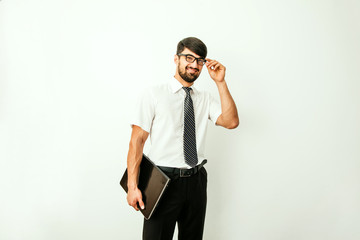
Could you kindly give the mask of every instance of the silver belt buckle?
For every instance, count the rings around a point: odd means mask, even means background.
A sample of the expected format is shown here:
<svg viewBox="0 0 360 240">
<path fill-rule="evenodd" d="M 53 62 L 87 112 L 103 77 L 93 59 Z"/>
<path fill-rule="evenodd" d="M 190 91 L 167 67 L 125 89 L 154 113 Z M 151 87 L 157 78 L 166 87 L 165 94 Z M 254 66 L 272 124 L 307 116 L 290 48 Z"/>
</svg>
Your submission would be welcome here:
<svg viewBox="0 0 360 240">
<path fill-rule="evenodd" d="M 193 169 L 180 169 L 180 177 L 190 177 L 192 174 Z"/>
</svg>

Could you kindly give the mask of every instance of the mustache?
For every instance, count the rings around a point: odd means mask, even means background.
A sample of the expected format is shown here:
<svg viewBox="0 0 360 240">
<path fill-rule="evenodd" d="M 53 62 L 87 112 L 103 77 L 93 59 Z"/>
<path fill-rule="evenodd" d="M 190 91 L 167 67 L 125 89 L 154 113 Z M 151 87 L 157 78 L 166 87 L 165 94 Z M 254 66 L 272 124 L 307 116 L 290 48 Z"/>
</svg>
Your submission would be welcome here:
<svg viewBox="0 0 360 240">
<path fill-rule="evenodd" d="M 198 68 L 186 67 L 186 69 L 190 69 L 188 68 L 193 69 L 195 70 L 198 71 L 200 70 Z"/>
</svg>

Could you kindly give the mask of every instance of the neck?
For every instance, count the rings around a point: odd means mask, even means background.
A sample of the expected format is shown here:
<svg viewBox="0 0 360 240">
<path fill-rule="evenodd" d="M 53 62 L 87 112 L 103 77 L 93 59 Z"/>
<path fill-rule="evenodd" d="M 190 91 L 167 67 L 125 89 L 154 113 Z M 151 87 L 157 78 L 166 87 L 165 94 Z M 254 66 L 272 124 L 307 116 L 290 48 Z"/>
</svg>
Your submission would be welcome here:
<svg viewBox="0 0 360 240">
<path fill-rule="evenodd" d="M 181 78 L 181 77 L 178 73 L 177 71 L 174 77 L 185 87 L 190 87 L 195 83 L 193 82 L 191 83 L 187 82 Z"/>
</svg>

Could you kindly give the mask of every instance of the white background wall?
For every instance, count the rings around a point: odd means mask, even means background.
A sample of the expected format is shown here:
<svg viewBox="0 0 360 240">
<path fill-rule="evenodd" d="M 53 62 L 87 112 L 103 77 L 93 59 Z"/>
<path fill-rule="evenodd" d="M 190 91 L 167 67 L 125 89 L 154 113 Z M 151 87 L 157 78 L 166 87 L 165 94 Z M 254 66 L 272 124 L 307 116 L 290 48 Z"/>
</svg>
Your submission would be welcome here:
<svg viewBox="0 0 360 240">
<path fill-rule="evenodd" d="M 197 36 L 207 44 L 210 58 L 215 58 L 227 67 L 227 82 L 238 107 L 241 125 L 233 131 L 209 126 L 207 149 L 209 179 L 207 216 L 204 239 L 249 240 L 360 240 L 360 78 L 360 2 L 356 0 L 273 1 L 257 0 L 218 1 L 200 0 L 168 1 L 70 0 L 57 1 L 41 0 L 1 0 L 0 7 L 0 239 L 8 240 L 77 239 L 141 239 L 142 216 L 127 206 L 125 194 L 118 184 L 125 167 L 131 128 L 128 124 L 128 113 L 133 107 L 132 102 L 139 90 L 153 84 L 168 81 L 175 72 L 173 57 L 178 41 L 185 37 Z M 217 95 L 216 87 L 205 69 L 196 86 Z"/>
</svg>

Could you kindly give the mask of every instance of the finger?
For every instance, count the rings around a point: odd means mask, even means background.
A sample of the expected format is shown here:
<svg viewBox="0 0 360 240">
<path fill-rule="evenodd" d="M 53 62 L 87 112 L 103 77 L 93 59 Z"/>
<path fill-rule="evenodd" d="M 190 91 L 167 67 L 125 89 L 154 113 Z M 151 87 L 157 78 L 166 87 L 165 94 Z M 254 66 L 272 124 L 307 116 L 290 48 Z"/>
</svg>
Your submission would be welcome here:
<svg viewBox="0 0 360 240">
<path fill-rule="evenodd" d="M 210 62 L 209 60 L 209 65 L 212 65 L 217 63 L 217 61 L 215 60 L 211 60 Z"/>
<path fill-rule="evenodd" d="M 133 203 L 128 205 L 132 206 L 137 212 L 139 209 L 137 205 L 137 203 Z"/>
<path fill-rule="evenodd" d="M 138 205 L 136 200 L 130 200 L 129 202 L 128 200 L 128 205 L 132 207 L 137 211 L 139 210 L 138 206 L 136 205 Z"/>
<path fill-rule="evenodd" d="M 206 64 L 207 66 L 213 62 L 214 60 L 207 58 L 206 59 Z"/>
<path fill-rule="evenodd" d="M 210 63 L 207 67 L 213 70 L 214 70 L 214 66 L 219 63 L 215 61 L 211 63 Z"/>
<path fill-rule="evenodd" d="M 219 63 L 216 63 L 211 66 L 213 70 L 214 69 L 215 70 L 219 65 Z"/>
<path fill-rule="evenodd" d="M 138 200 L 138 207 L 140 207 L 142 209 L 146 208 L 145 207 L 145 205 L 142 199 L 142 197 L 140 197 L 136 200 Z"/>
<path fill-rule="evenodd" d="M 216 70 L 222 66 L 220 65 L 222 64 L 218 63 L 214 66 L 214 70 Z"/>
<path fill-rule="evenodd" d="M 143 201 L 141 200 L 143 199 L 139 199 L 139 205 L 141 209 L 144 209 L 145 207 L 145 205 Z"/>
<path fill-rule="evenodd" d="M 146 208 L 145 207 L 144 203 L 142 199 L 142 195 L 141 191 L 139 191 L 137 197 L 136 202 L 137 200 L 137 207 L 142 209 Z"/>
</svg>

